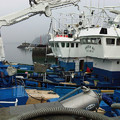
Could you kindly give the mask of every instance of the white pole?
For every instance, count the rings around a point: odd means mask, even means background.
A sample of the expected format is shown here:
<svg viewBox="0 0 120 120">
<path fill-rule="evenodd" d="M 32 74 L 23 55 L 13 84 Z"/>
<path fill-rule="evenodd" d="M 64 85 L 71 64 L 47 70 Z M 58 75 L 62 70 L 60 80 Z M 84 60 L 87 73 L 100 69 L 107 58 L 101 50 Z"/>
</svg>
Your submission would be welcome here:
<svg viewBox="0 0 120 120">
<path fill-rule="evenodd" d="M 44 77 L 46 83 L 46 71 L 45 73 L 45 79 Z"/>
<path fill-rule="evenodd" d="M 0 103 L 3 103 L 8 104 L 6 103 L 10 104 L 14 103 L 16 107 L 18 103 L 18 101 L 17 97 L 15 102 L 9 101 L 0 101 Z"/>
</svg>

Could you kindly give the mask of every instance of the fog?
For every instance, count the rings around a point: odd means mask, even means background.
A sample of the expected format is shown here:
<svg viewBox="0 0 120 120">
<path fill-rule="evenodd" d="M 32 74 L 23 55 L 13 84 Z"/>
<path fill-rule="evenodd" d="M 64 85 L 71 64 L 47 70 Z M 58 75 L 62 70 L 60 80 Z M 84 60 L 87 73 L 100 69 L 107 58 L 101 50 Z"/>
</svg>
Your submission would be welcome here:
<svg viewBox="0 0 120 120">
<path fill-rule="evenodd" d="M 21 43 L 26 41 L 27 42 L 32 42 L 35 38 L 40 36 L 40 35 L 48 33 L 49 28 L 51 19 L 47 17 L 45 17 L 45 15 L 37 15 L 33 17 L 32 17 L 29 19 L 13 25 L 9 26 L 3 26 L 1 30 L 2 37 L 3 39 L 3 41 L 6 45 L 6 43 L 19 42 Z M 80 10 L 81 11 L 78 11 L 77 7 L 68 7 L 55 10 L 52 11 L 52 15 L 57 18 L 58 17 L 58 13 L 69 13 L 71 12 L 78 13 L 86 8 L 82 7 L 85 6 L 94 6 L 98 7 L 111 6 L 119 6 L 120 4 L 120 0 L 81 0 L 80 4 L 79 2 Z M 29 7 L 29 1 L 27 0 L 1 0 L 0 9 L 0 16 L 8 15 L 8 14 L 22 10 Z"/>
</svg>

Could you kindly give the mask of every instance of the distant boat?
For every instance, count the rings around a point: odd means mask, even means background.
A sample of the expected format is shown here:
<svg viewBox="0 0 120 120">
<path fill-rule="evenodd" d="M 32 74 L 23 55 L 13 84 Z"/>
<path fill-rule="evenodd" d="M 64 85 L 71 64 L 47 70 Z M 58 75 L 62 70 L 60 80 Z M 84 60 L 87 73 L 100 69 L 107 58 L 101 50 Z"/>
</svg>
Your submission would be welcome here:
<svg viewBox="0 0 120 120">
<path fill-rule="evenodd" d="M 45 48 L 49 46 L 47 45 L 40 44 L 38 45 L 37 46 L 37 47 L 41 47 Z"/>
<path fill-rule="evenodd" d="M 25 43 L 27 42 L 23 43 L 21 44 L 23 45 L 20 45 L 16 48 L 19 48 L 32 51 L 33 49 L 33 48 L 37 47 L 37 45 L 29 43 Z"/>
<path fill-rule="evenodd" d="M 23 43 L 21 44 L 23 45 L 20 45 L 16 48 L 25 48 L 30 46 L 30 43 L 25 43 L 27 42 Z"/>
</svg>

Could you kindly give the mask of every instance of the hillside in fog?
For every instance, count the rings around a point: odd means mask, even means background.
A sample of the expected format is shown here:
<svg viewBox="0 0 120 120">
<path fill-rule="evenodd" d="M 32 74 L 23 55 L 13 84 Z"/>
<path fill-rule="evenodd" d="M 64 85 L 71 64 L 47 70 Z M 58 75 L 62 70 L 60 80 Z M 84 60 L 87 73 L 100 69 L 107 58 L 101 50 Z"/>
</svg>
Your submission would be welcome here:
<svg viewBox="0 0 120 120">
<path fill-rule="evenodd" d="M 40 44 L 43 44 L 44 45 L 48 44 L 49 38 L 50 40 L 50 35 L 44 34 L 46 35 L 42 35 L 39 37 L 35 38 L 32 42 L 32 44 L 38 44 L 36 45 Z"/>
</svg>

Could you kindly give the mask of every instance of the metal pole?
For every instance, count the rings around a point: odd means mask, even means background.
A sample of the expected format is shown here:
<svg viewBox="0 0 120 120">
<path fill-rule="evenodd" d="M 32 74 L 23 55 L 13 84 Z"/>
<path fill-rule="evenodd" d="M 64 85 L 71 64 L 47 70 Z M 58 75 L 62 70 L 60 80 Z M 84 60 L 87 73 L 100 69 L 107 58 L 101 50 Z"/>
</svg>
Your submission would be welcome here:
<svg viewBox="0 0 120 120">
<path fill-rule="evenodd" d="M 45 71 L 44 81 L 46 82 L 46 73 Z"/>
</svg>

